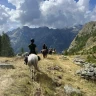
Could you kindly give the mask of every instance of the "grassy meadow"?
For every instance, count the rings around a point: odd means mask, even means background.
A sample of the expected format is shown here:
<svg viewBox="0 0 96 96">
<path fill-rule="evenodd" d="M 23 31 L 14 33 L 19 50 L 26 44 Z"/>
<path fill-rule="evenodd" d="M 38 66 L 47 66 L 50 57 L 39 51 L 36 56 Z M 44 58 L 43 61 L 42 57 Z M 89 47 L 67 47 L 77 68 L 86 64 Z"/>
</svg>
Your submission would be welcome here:
<svg viewBox="0 0 96 96">
<path fill-rule="evenodd" d="M 15 68 L 16 69 L 1 69 L 0 67 L 0 96 L 66 96 L 64 90 L 64 85 L 69 84 L 75 87 L 75 88 L 79 88 L 82 92 L 84 96 L 96 96 L 96 82 L 94 81 L 89 81 L 82 78 L 76 75 L 76 70 L 80 69 L 81 67 L 73 63 L 74 56 L 67 56 L 66 58 L 62 55 L 48 55 L 48 57 L 47 58 L 43 58 L 41 54 L 38 55 L 42 58 L 41 59 L 38 63 L 38 66 L 41 72 L 36 72 L 35 76 L 33 77 L 35 78 L 34 80 L 30 78 L 30 72 L 28 66 L 24 64 L 24 58 L 18 57 L 6 58 L 8 57 L 0 57 L 0 63 L 12 64 Z"/>
</svg>

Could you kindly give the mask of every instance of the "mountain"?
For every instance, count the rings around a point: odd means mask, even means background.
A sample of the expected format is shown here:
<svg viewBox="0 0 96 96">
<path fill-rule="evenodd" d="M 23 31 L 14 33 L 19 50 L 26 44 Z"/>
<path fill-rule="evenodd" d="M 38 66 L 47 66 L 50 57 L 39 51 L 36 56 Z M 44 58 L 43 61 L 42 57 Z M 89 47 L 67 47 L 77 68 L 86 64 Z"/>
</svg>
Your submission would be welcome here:
<svg viewBox="0 0 96 96">
<path fill-rule="evenodd" d="M 77 34 L 78 34 L 79 30 L 83 27 L 80 25 L 72 27 L 71 27 L 70 28 L 58 29 L 50 29 L 47 27 L 31 28 L 30 28 L 26 26 L 21 27 L 23 28 L 18 28 L 8 32 L 7 33 L 10 38 L 11 43 L 15 53 L 21 52 L 21 48 L 25 49 L 23 50 L 25 51 L 29 51 L 28 46 L 30 43 L 30 39 L 33 38 L 35 39 L 35 43 L 37 46 L 39 53 L 42 48 L 42 45 L 45 43 L 49 49 L 51 46 L 51 48 L 55 48 L 59 54 L 61 52 L 65 49 L 68 48 L 70 44 Z"/>
<path fill-rule="evenodd" d="M 71 43 L 68 49 L 69 53 L 80 53 L 84 54 L 93 53 L 95 52 L 96 54 L 96 21 L 92 21 L 87 23 L 83 26 L 82 30 L 80 30 L 80 31 Z"/>
</svg>

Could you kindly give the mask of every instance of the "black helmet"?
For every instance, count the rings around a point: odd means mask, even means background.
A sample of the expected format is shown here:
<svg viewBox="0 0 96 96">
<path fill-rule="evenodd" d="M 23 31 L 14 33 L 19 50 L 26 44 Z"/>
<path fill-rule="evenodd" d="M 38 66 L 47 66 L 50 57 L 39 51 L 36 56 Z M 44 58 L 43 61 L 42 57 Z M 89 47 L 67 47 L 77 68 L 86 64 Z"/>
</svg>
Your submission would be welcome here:
<svg viewBox="0 0 96 96">
<path fill-rule="evenodd" d="M 34 40 L 35 39 L 31 38 L 31 42 L 34 42 Z"/>
</svg>

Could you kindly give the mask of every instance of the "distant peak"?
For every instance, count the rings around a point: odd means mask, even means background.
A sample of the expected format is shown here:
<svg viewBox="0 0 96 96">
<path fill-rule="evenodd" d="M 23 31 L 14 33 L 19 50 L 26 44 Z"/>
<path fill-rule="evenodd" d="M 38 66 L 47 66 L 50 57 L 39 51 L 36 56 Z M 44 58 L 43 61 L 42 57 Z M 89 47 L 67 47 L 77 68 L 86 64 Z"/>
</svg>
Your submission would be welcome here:
<svg viewBox="0 0 96 96">
<path fill-rule="evenodd" d="M 41 27 L 38 28 L 45 28 L 50 29 L 46 26 L 43 26 Z"/>
<path fill-rule="evenodd" d="M 25 29 L 25 28 L 29 29 L 29 27 L 27 26 L 22 26 L 21 29 Z"/>
</svg>

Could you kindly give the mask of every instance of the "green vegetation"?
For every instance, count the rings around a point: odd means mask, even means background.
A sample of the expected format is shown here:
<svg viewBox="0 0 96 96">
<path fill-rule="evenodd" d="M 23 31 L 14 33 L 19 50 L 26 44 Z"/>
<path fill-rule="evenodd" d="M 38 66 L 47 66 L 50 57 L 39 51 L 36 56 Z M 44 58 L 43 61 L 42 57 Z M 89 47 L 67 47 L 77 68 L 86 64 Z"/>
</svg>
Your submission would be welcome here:
<svg viewBox="0 0 96 96">
<path fill-rule="evenodd" d="M 65 55 L 68 55 L 68 51 L 66 50 L 65 49 L 63 54 Z"/>
<path fill-rule="evenodd" d="M 81 36 L 77 36 L 75 40 L 76 44 L 69 52 L 69 54 L 73 54 L 78 52 L 78 51 L 82 50 L 84 46 L 85 46 L 87 41 L 90 36 L 90 34 L 88 34 Z"/>
<path fill-rule="evenodd" d="M 93 53 L 96 53 L 96 46 L 93 46 L 92 50 L 93 48 Z"/>
<path fill-rule="evenodd" d="M 0 57 L 1 55 L 1 35 L 0 37 Z"/>
<path fill-rule="evenodd" d="M 92 33 L 92 37 L 95 37 L 96 35 L 96 31 L 95 29 Z"/>
<path fill-rule="evenodd" d="M 0 56 L 6 56 L 7 57 L 14 56 L 14 52 L 11 46 L 10 40 L 7 34 L 3 33 L 1 37 L 0 35 Z"/>
<path fill-rule="evenodd" d="M 92 55 L 88 55 L 87 58 L 86 62 L 87 60 L 87 62 L 96 63 L 96 55 L 95 57 L 92 53 Z"/>
<path fill-rule="evenodd" d="M 93 37 L 92 42 L 95 42 L 96 40 L 96 30 L 92 29 L 92 31 L 90 33 L 79 35 L 76 36 L 75 41 L 75 45 L 69 50 L 68 54 L 79 54 L 81 50 L 84 50 L 82 49 L 86 46 L 86 42 L 88 41 L 88 39 L 92 37 L 92 39 Z M 87 54 L 96 53 L 96 46 L 94 46 L 91 50 L 91 48 L 87 50 L 86 49 L 82 52 L 80 53 L 83 54 Z"/>
</svg>

